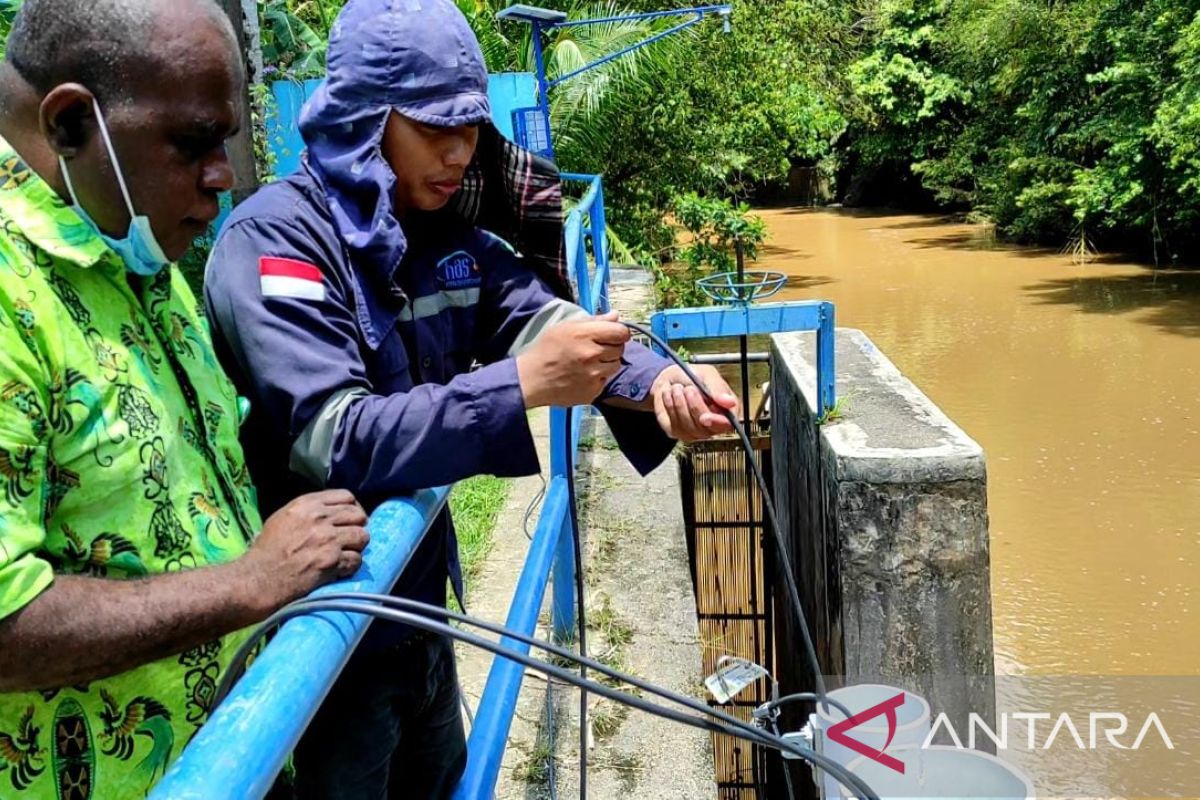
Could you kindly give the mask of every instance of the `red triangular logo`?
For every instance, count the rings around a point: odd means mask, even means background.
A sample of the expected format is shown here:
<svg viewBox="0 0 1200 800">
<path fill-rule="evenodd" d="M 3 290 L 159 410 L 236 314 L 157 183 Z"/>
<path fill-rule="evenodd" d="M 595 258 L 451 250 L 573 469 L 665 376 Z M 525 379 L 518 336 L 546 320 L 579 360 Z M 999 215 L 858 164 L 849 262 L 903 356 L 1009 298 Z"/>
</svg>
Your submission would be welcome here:
<svg viewBox="0 0 1200 800">
<path fill-rule="evenodd" d="M 896 710 L 905 702 L 904 692 L 899 695 L 861 712 L 830 727 L 827 733 L 829 739 L 882 764 L 902 774 L 905 774 L 905 765 L 899 760 L 883 752 L 890 744 L 895 735 L 897 724 Z M 885 715 L 888 723 L 888 737 L 882 750 L 876 750 L 860 741 L 846 736 L 848 731 L 880 715 Z"/>
</svg>

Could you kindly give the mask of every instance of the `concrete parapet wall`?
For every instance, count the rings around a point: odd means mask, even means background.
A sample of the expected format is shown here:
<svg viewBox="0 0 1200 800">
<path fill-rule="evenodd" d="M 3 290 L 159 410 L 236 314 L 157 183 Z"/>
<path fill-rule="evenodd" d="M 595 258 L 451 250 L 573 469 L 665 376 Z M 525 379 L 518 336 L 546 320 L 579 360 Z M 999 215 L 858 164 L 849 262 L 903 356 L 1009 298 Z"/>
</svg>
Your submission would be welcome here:
<svg viewBox="0 0 1200 800">
<path fill-rule="evenodd" d="M 946 712 L 957 727 L 972 711 L 988 721 L 994 717 L 993 654 L 985 458 L 982 449 L 912 384 L 860 330 L 840 329 L 837 333 L 836 361 L 839 414 L 820 427 L 816 423 L 815 334 L 780 334 L 772 337 L 772 427 L 775 499 L 824 672 L 843 683 L 884 682 L 923 694 L 935 713 Z M 814 686 L 797 631 L 788 630 L 792 616 L 780 609 L 790 654 L 781 643 L 780 675 L 787 691 L 809 690 Z"/>
</svg>

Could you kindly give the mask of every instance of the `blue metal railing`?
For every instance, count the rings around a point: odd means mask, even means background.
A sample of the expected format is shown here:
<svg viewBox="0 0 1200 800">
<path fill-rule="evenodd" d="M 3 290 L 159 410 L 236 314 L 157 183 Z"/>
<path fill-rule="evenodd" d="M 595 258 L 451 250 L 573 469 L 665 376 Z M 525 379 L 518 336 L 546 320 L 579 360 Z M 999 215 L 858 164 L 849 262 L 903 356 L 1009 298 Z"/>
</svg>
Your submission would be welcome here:
<svg viewBox="0 0 1200 800">
<path fill-rule="evenodd" d="M 551 474 L 539 522 L 516 589 L 507 622 L 508 627 L 526 635 L 534 633 L 549 578 L 553 570 L 552 624 L 556 640 L 570 640 L 576 625 L 574 536 L 569 515 L 565 441 L 566 409 L 553 408 L 550 415 Z M 453 796 L 454 800 L 474 800 L 491 797 L 497 782 L 525 669 L 513 661 L 497 656 L 493 661 L 468 742 L 468 762 L 465 773 Z M 588 184 L 583 196 L 567 216 L 565 235 L 568 264 L 576 285 L 580 305 L 592 314 L 608 311 L 607 289 L 610 273 L 601 176 L 563 174 L 563 180 Z M 579 435 L 585 410 L 578 408 L 572 418 L 571 458 L 577 459 Z M 529 647 L 506 639 L 505 644 L 528 653 Z M 589 264 L 587 241 L 590 236 L 593 268 Z"/>
<path fill-rule="evenodd" d="M 154 800 L 220 800 L 262 797 L 268 790 L 368 626 L 369 618 L 360 614 L 323 612 L 287 621 L 149 796 Z M 363 566 L 353 578 L 313 592 L 313 598 L 335 591 L 389 592 L 447 498 L 449 489 L 424 490 L 411 498 L 388 502 L 375 511 L 368 525 L 372 540 L 364 553 Z"/>
<path fill-rule="evenodd" d="M 610 273 L 607 227 L 602 180 L 602 176 L 565 173 L 561 176 L 565 181 L 587 183 L 588 187 L 583 196 L 568 214 L 565 229 L 565 244 L 568 262 L 577 285 L 580 306 L 595 314 L 609 311 L 607 289 Z M 592 244 L 592 260 L 595 265 L 594 274 L 590 271 L 587 248 L 587 240 L 590 236 Z"/>
</svg>

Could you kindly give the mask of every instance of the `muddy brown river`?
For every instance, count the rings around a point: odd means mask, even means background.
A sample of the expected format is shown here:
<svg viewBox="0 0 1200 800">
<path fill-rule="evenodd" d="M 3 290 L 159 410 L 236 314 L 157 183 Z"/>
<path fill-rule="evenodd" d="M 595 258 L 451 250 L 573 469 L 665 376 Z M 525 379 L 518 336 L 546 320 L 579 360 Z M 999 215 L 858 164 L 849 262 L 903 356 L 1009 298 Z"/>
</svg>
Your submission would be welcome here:
<svg viewBox="0 0 1200 800">
<path fill-rule="evenodd" d="M 984 227 L 951 223 L 940 217 L 801 210 L 766 210 L 771 238 L 758 264 L 793 277 L 782 299 L 826 299 L 836 303 L 839 325 L 863 329 L 908 376 L 984 448 L 988 458 L 997 671 L 1012 674 L 1196 675 L 1200 670 L 1200 598 L 1197 587 L 1200 538 L 1200 272 L 1168 271 L 1106 258 L 1083 265 L 1053 251 L 999 245 Z"/>
</svg>

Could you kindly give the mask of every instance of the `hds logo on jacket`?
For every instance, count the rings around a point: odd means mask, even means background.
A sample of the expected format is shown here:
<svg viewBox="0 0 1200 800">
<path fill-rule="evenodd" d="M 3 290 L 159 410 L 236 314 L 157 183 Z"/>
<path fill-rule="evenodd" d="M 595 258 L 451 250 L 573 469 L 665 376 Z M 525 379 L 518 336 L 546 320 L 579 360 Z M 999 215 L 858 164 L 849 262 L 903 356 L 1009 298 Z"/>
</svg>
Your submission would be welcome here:
<svg viewBox="0 0 1200 800">
<path fill-rule="evenodd" d="M 469 288 L 481 285 L 482 281 L 481 269 L 475 258 L 465 251 L 460 250 L 455 252 L 438 262 L 436 270 L 436 279 L 440 287 L 445 290 Z"/>
</svg>

